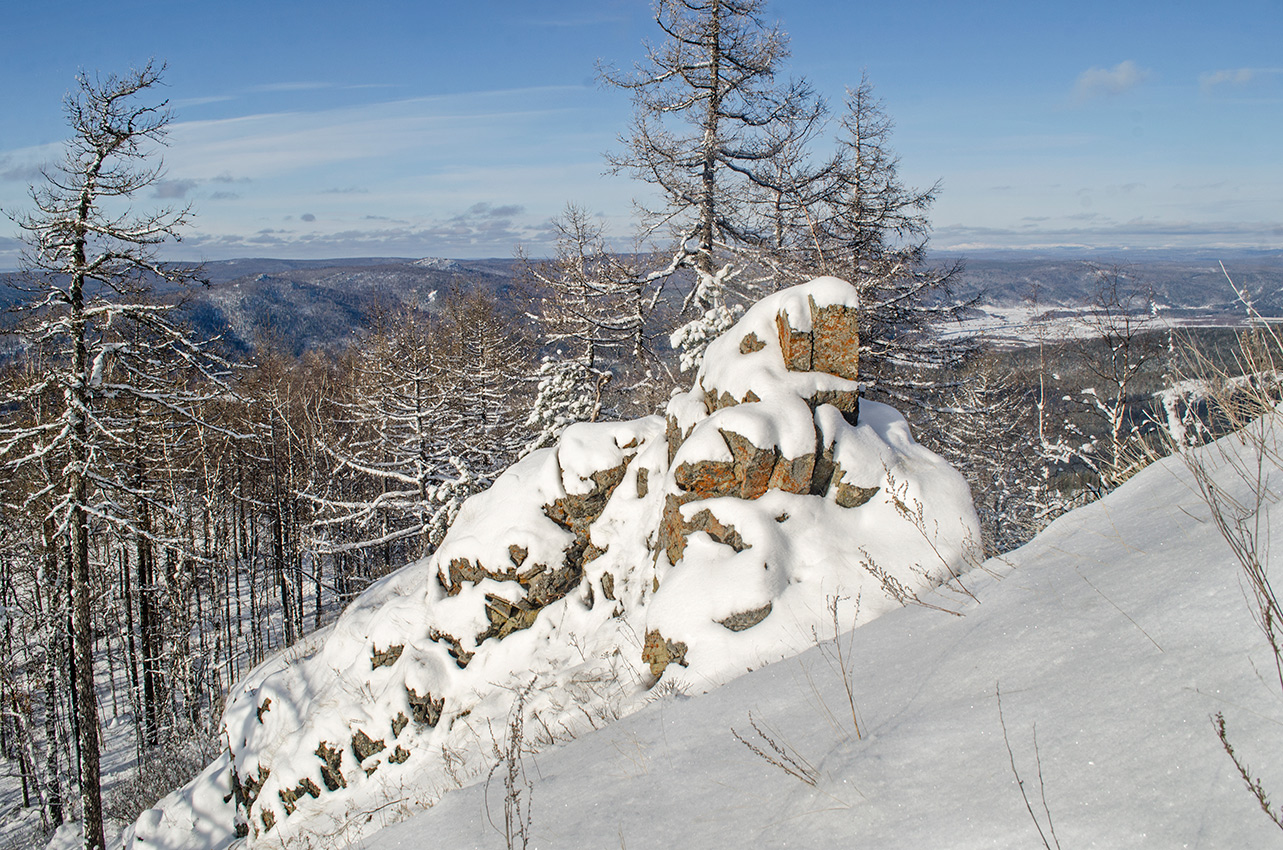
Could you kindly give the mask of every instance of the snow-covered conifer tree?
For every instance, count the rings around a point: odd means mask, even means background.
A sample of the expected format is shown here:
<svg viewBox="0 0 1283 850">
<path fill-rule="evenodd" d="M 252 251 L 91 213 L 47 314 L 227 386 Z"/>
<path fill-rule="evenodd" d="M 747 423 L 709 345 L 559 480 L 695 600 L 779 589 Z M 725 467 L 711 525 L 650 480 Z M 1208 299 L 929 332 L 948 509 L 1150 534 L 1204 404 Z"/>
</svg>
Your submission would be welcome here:
<svg viewBox="0 0 1283 850">
<path fill-rule="evenodd" d="M 539 368 L 537 395 L 528 424 L 536 433 L 527 450 L 551 444 L 561 429 L 575 421 L 594 421 L 605 410 L 616 416 L 636 411 L 638 390 L 662 382 L 663 366 L 651 347 L 651 328 L 646 324 L 657 297 L 656 284 L 669 270 L 651 273 L 641 270 L 646 258 L 627 257 L 609 249 L 601 226 L 583 210 L 570 204 L 555 223 L 558 233 L 556 257 L 545 263 L 526 262 L 526 274 L 539 291 L 539 298 L 531 314 L 548 354 Z"/>
<path fill-rule="evenodd" d="M 939 332 L 962 308 L 951 297 L 951 286 L 962 265 L 931 266 L 926 255 L 931 224 L 927 215 L 940 190 L 939 182 L 923 190 L 904 185 L 899 175 L 899 160 L 891 146 L 892 122 L 866 75 L 854 89 L 848 89 L 834 159 L 815 170 L 816 178 L 790 190 L 793 223 L 766 258 L 786 283 L 828 273 L 850 281 L 861 293 L 861 376 L 873 394 L 887 397 L 899 403 L 922 403 L 940 379 L 924 374 L 957 367 L 975 348 L 968 340 L 944 338 Z"/>
<path fill-rule="evenodd" d="M 755 211 L 753 198 L 776 184 L 771 160 L 809 132 L 824 110 L 804 81 L 781 84 L 776 78 L 789 54 L 787 34 L 763 21 L 764 0 L 660 0 L 655 5 L 655 21 L 664 36 L 646 47 L 646 62 L 638 64 L 632 74 L 606 69 L 602 76 L 608 83 L 633 92 L 634 118 L 630 133 L 622 139 L 626 151 L 608 157 L 614 169 L 630 172 L 658 189 L 659 206 L 644 209 L 648 234 L 671 227 L 676 240 L 673 266 L 691 269 L 695 280 L 684 300 L 684 309 L 695 314 L 695 325 L 673 339 L 697 347 L 726 325 L 727 310 L 736 300 L 727 285 L 736 278 L 737 250 L 762 244 L 769 237 L 770 225 Z M 693 364 L 702 356 L 696 347 L 685 358 Z"/>
</svg>

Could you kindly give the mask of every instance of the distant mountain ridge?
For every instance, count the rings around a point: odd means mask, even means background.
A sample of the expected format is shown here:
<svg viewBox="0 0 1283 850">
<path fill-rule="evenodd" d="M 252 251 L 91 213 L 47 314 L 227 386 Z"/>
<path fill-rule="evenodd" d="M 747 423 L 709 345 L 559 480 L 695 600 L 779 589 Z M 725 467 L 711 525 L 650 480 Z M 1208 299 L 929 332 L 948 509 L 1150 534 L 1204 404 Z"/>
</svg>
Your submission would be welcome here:
<svg viewBox="0 0 1283 850">
<path fill-rule="evenodd" d="M 206 262 L 202 272 L 209 285 L 186 292 L 185 307 L 198 334 L 221 335 L 232 350 L 252 351 L 262 334 L 269 334 L 294 353 L 345 346 L 368 325 L 379 307 L 429 306 L 435 294 L 452 287 L 489 289 L 518 314 L 524 312 L 530 293 L 521 284 L 520 261 L 513 258 L 466 259 L 377 257 L 300 260 L 269 258 L 243 258 Z M 1252 292 L 1257 308 L 1267 314 L 1283 313 L 1283 251 L 1229 252 L 1203 251 L 1077 254 L 1017 251 L 989 253 L 964 259 L 967 266 L 956 287 L 955 297 L 997 307 L 1038 306 L 1046 309 L 1082 306 L 1090 300 L 1095 268 L 1115 266 L 1151 288 L 1162 307 L 1220 315 L 1241 310 L 1220 262 L 1234 281 Z M 22 292 L 0 285 L 0 309 L 23 301 Z M 12 284 L 21 280 L 18 273 L 0 274 L 0 284 Z M 162 296 L 173 297 L 173 289 L 158 289 Z"/>
<path fill-rule="evenodd" d="M 223 334 L 230 348 L 248 351 L 257 346 L 260 335 L 268 334 L 296 355 L 305 350 L 343 347 L 370 324 L 379 310 L 412 307 L 431 309 L 436 296 L 454 288 L 464 291 L 484 287 L 505 303 L 519 302 L 513 259 L 464 261 L 430 257 L 417 259 L 377 258 L 302 261 L 266 259 L 241 259 L 207 263 L 202 271 L 210 286 L 189 291 L 186 309 L 198 331 L 207 335 Z"/>
</svg>

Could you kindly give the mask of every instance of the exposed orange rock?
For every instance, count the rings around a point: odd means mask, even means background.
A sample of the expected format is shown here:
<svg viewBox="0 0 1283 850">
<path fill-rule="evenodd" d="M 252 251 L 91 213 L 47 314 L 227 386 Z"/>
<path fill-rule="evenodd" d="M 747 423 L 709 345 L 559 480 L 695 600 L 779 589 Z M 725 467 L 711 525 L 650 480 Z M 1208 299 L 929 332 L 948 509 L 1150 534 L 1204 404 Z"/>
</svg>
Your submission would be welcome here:
<svg viewBox="0 0 1283 850">
<path fill-rule="evenodd" d="M 812 297 L 810 301 L 811 319 L 812 371 L 824 372 L 851 380 L 857 380 L 859 375 L 859 345 L 858 314 L 857 309 L 838 304 L 819 307 Z"/>
<path fill-rule="evenodd" d="M 689 647 L 684 642 L 667 640 L 656 630 L 647 631 L 642 653 L 642 658 L 648 665 L 654 677 L 659 678 L 670 664 L 675 663 L 681 666 L 687 666 L 686 655 Z"/>
<path fill-rule="evenodd" d="M 784 364 L 789 371 L 802 372 L 812 371 L 812 338 L 810 332 L 797 330 L 791 327 L 788 316 L 782 312 L 776 315 L 776 323 Z"/>
</svg>

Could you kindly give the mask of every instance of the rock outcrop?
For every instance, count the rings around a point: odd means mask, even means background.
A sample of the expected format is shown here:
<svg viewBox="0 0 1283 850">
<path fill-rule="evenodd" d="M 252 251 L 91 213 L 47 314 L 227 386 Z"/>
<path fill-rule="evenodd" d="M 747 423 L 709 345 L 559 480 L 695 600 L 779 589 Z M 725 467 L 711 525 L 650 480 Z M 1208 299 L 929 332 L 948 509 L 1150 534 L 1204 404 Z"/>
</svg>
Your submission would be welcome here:
<svg viewBox="0 0 1283 850">
<path fill-rule="evenodd" d="M 648 688 L 666 678 L 687 689 L 712 687 L 753 667 L 797 652 L 830 627 L 829 599 L 861 596 L 861 621 L 904 603 L 904 595 L 948 578 L 974 556 L 978 531 L 966 484 L 941 459 L 914 443 L 903 419 L 890 408 L 860 399 L 858 294 L 845 282 L 826 278 L 768 296 L 711 346 L 690 391 L 673 396 L 663 415 L 622 423 L 577 424 L 565 430 L 556 446 L 528 456 L 467 503 L 437 552 L 372 586 L 335 623 L 256 669 L 232 692 L 225 715 L 227 804 L 206 820 L 225 819 L 227 834 L 286 844 L 341 827 L 346 841 L 371 828 L 341 813 L 379 810 L 386 797 L 428 799 L 452 783 L 482 775 L 514 704 L 522 705 L 543 746 L 575 733 L 595 717 L 615 716 L 642 705 Z M 128 840 L 147 847 L 185 847 L 160 815 L 143 817 Z M 159 805 L 182 806 L 190 793 Z"/>
</svg>

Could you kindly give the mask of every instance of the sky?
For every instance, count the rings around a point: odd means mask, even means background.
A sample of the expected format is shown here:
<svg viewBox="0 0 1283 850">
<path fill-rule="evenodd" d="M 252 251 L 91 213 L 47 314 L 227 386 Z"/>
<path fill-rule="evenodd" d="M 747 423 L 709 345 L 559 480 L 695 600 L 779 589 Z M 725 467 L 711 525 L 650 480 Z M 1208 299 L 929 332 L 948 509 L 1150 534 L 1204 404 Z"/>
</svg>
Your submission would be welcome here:
<svg viewBox="0 0 1283 850">
<path fill-rule="evenodd" d="M 244 257 L 318 258 L 364 256 L 511 257 L 519 244 L 533 257 L 550 253 L 551 221 L 571 202 L 599 216 L 618 244 L 628 244 L 635 226 L 632 200 L 647 197 L 648 187 L 625 175 L 608 174 L 604 154 L 619 150 L 633 110 L 626 92 L 599 84 L 601 63 L 626 69 L 643 58 L 643 40 L 660 38 L 646 0 L 505 0 L 389 2 L 118 0 L 108 5 L 66 0 L 56 4 L 27 4 L 7 15 L 0 41 L 0 209 L 13 216 L 32 208 L 27 192 L 68 134 L 61 103 L 80 73 L 120 73 L 154 59 L 165 64 L 163 96 L 173 109 L 163 181 L 135 201 L 139 209 L 190 202 L 195 218 L 169 257 L 204 260 Z M 1283 241 L 1283 73 L 1283 1 L 1230 0 L 1217 4 L 1179 0 L 1090 0 L 1068 3 L 773 0 L 765 15 L 790 35 L 792 54 L 784 74 L 806 78 L 839 114 L 845 89 L 866 74 L 896 125 L 892 140 L 905 184 L 942 187 L 932 214 L 934 249 L 952 254 L 1014 248 L 1279 248 Z M 0 270 L 18 266 L 17 227 L 0 218 Z"/>
</svg>

